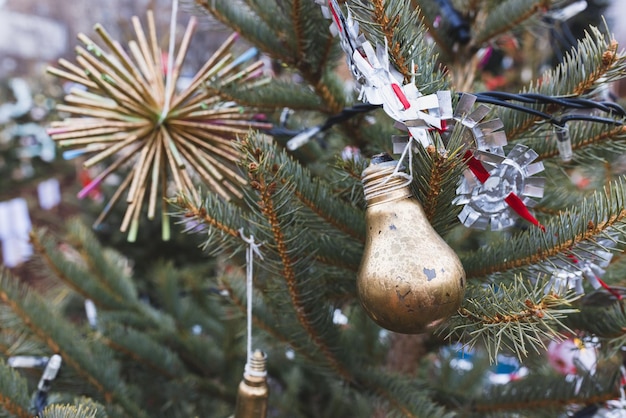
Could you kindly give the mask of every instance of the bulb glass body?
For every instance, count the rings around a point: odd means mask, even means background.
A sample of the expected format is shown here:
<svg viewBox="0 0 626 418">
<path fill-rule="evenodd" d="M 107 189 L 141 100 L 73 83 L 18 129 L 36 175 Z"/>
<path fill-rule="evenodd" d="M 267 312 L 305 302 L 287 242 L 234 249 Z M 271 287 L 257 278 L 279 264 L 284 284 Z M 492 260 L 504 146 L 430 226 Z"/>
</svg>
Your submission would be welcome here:
<svg viewBox="0 0 626 418">
<path fill-rule="evenodd" d="M 401 177 L 388 178 L 396 166 L 396 160 L 370 165 L 363 173 L 363 182 L 368 207 L 366 211 L 367 237 L 364 252 L 357 278 L 357 288 L 360 301 L 367 313 L 377 324 L 391 331 L 408 334 L 424 332 L 436 326 L 455 312 L 462 302 L 465 289 L 465 273 L 457 255 L 431 226 L 420 203 L 412 197 L 409 187 L 401 185 L 407 180 Z"/>
</svg>

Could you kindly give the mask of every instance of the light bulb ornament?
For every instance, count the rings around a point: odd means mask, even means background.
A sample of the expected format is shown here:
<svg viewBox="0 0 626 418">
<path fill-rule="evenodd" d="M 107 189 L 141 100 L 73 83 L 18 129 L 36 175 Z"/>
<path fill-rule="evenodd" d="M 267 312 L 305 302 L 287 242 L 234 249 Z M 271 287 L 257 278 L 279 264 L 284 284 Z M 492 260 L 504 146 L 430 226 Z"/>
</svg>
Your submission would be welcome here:
<svg viewBox="0 0 626 418">
<path fill-rule="evenodd" d="M 466 285 L 463 267 L 457 255 L 433 229 L 418 201 L 412 198 L 406 174 L 402 175 L 397 171 L 398 163 L 385 154 L 372 158 L 371 164 L 363 172 L 362 179 L 367 207 L 366 212 L 367 234 L 364 252 L 357 277 L 357 292 L 362 306 L 375 323 L 391 331 L 408 334 L 427 332 L 433 329 L 457 311 L 463 299 Z"/>
</svg>

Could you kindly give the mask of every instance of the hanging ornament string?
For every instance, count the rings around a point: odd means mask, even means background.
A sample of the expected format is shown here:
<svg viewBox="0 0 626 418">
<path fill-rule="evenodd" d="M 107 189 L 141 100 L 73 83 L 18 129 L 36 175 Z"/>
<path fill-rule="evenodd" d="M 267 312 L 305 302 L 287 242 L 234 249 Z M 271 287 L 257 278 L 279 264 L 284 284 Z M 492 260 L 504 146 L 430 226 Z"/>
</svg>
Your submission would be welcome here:
<svg viewBox="0 0 626 418">
<path fill-rule="evenodd" d="M 253 295 L 253 273 L 254 255 L 258 256 L 263 261 L 263 256 L 259 249 L 262 243 L 258 244 L 255 242 L 253 234 L 248 237 L 244 236 L 243 227 L 238 231 L 243 241 L 248 245 L 246 251 L 246 284 L 247 330 L 247 359 L 245 367 L 246 372 L 252 375 L 259 372 L 250 367 L 250 363 L 253 355 L 252 348 L 252 317 Z"/>
</svg>

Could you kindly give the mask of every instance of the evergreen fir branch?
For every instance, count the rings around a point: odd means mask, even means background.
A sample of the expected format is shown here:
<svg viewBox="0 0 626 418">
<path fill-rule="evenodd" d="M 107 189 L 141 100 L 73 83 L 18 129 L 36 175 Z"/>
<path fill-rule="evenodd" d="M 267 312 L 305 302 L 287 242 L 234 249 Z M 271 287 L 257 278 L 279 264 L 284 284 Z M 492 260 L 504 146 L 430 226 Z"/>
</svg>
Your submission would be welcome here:
<svg viewBox="0 0 626 418">
<path fill-rule="evenodd" d="M 625 302 L 621 300 L 610 300 L 605 290 L 598 290 L 585 296 L 574 305 L 579 308 L 578 312 L 568 315 L 564 322 L 570 329 L 579 329 L 604 340 L 612 346 L 617 347 L 623 346 L 626 341 L 626 317 Z"/>
<path fill-rule="evenodd" d="M 104 334 L 103 343 L 112 349 L 122 353 L 131 358 L 134 363 L 139 363 L 163 376 L 168 379 L 173 379 L 181 377 L 184 370 L 184 367 L 177 354 L 156 341 L 148 335 L 127 326 L 114 322 L 108 322 Z"/>
<path fill-rule="evenodd" d="M 424 417 L 432 417 L 451 418 L 454 414 L 446 412 L 444 408 L 434 403 L 431 397 L 431 394 L 426 383 L 415 377 L 410 378 L 405 376 L 388 374 L 379 370 L 364 369 L 358 377 L 363 379 L 362 384 L 376 397 L 388 405 L 392 409 L 387 416 L 396 417 L 409 417 L 413 418 Z"/>
<path fill-rule="evenodd" d="M 103 412 L 98 413 L 98 410 L 95 410 L 90 407 L 81 405 L 62 405 L 54 404 L 56 405 L 51 405 L 45 408 L 39 416 L 41 418 L 105 418 L 108 416 Z"/>
<path fill-rule="evenodd" d="M 284 13 L 284 10 L 278 2 L 263 0 L 244 0 L 254 14 L 269 28 L 273 27 L 289 25 L 288 15 Z M 201 1 L 196 1 L 196 3 L 201 4 Z"/>
<path fill-rule="evenodd" d="M 297 162 L 284 151 L 267 144 L 260 135 L 252 135 L 245 146 L 250 149 L 258 148 L 264 155 L 263 166 L 275 173 L 278 181 L 283 184 L 289 184 L 294 195 L 303 205 L 325 222 L 337 230 L 362 243 L 365 235 L 365 223 L 363 213 L 357 209 L 335 198 L 334 192 L 330 185 L 318 177 L 313 177 L 310 171 Z"/>
<path fill-rule="evenodd" d="M 286 20 L 273 23 L 270 25 L 259 19 L 257 14 L 246 4 L 240 1 L 224 0 L 195 0 L 195 3 L 212 15 L 222 23 L 239 33 L 252 44 L 277 59 L 287 62 L 292 63 L 293 59 L 291 53 L 295 50 L 292 39 L 285 29 L 288 24 Z M 282 13 L 278 13 L 272 17 L 275 19 L 281 19 Z"/>
<path fill-rule="evenodd" d="M 570 296 L 560 297 L 554 294 L 545 294 L 544 288 L 537 280 L 535 285 L 528 285 L 522 277 L 516 276 L 511 284 L 501 283 L 486 285 L 469 284 L 465 300 L 457 315 L 450 319 L 439 332 L 447 334 L 446 338 L 457 337 L 469 347 L 479 343 L 485 346 L 491 361 L 495 359 L 498 352 L 505 349 L 515 353 L 520 360 L 528 355 L 530 351 L 538 352 L 545 348 L 544 340 L 561 338 L 558 330 L 565 328 L 563 321 L 566 316 L 576 311 L 571 305 L 575 297 Z"/>
<path fill-rule="evenodd" d="M 338 158 L 335 163 L 331 183 L 335 195 L 347 202 L 352 206 L 363 211 L 367 208 L 363 192 L 363 188 L 361 180 L 361 174 L 368 164 L 368 160 L 360 158 L 344 160 Z"/>
<path fill-rule="evenodd" d="M 453 200 L 456 196 L 455 192 L 459 180 L 465 167 L 461 153 L 462 154 L 464 148 L 461 144 L 463 129 L 457 126 L 453 133 L 450 141 L 447 146 L 449 150 L 444 154 L 432 147 L 426 149 L 422 147 L 418 148 L 413 164 L 415 176 L 412 189 L 416 197 L 420 201 L 428 219 L 433 227 L 440 235 L 444 235 L 453 227 L 458 224 L 457 216 L 460 211 L 460 207 L 453 204 Z"/>
<path fill-rule="evenodd" d="M 618 124 L 614 125 L 597 123 L 581 122 L 571 122 L 567 125 L 569 130 L 573 154 L 573 162 L 580 164 L 585 164 L 591 161 L 597 161 L 602 152 L 615 153 L 620 153 L 625 151 L 626 127 Z M 557 140 L 554 133 L 554 129 L 551 125 L 542 124 L 531 137 L 525 138 L 524 144 L 536 151 L 539 155 L 539 160 L 555 159 L 559 157 L 559 152 L 557 146 Z"/>
<path fill-rule="evenodd" d="M 123 258 L 118 254 L 102 248 L 93 234 L 76 219 L 68 223 L 69 229 L 74 232 L 73 239 L 75 245 L 83 249 L 82 253 L 75 248 L 67 246 L 63 247 L 65 252 L 61 251 L 54 240 L 40 233 L 31 233 L 31 241 L 35 250 L 43 260 L 47 267 L 54 275 L 71 289 L 86 299 L 92 300 L 96 306 L 107 309 L 128 310 L 140 315 L 132 320 L 142 322 L 144 327 L 147 324 L 163 326 L 172 323 L 157 311 L 139 300 L 137 293 L 131 278 L 120 263 Z"/>
<path fill-rule="evenodd" d="M 272 110 L 284 107 L 295 110 L 323 110 L 324 104 L 318 95 L 315 94 L 307 85 L 279 80 L 272 79 L 254 88 L 238 88 L 232 85 L 222 86 L 218 83 L 211 86 L 222 99 L 233 101 L 239 104 L 239 105 Z"/>
<path fill-rule="evenodd" d="M 436 44 L 439 51 L 443 56 L 444 61 L 447 61 L 454 56 L 453 48 L 455 44 L 455 40 L 444 31 L 439 28 L 434 22 L 439 19 L 441 15 L 440 7 L 436 0 L 411 0 L 412 7 L 417 10 L 421 19 L 422 23 L 425 27 L 428 33 Z"/>
<path fill-rule="evenodd" d="M 109 251 L 103 250 L 102 246 L 98 244 L 97 238 L 93 232 L 81 222 L 77 219 L 72 219 L 67 224 L 67 228 L 68 234 L 66 238 L 66 242 L 71 245 L 80 253 L 88 266 L 89 270 L 99 277 L 99 282 L 102 286 L 106 287 L 109 294 L 118 296 L 125 302 L 135 302 L 138 296 L 127 265 L 123 262 L 120 266 L 122 259 L 118 253 L 116 257 L 112 257 Z"/>
<path fill-rule="evenodd" d="M 264 301 L 264 296 L 262 292 L 256 291 L 254 295 L 253 320 L 253 326 L 263 331 L 273 338 L 276 342 L 280 342 L 290 347 L 309 364 L 314 365 L 320 360 L 315 355 L 315 350 L 310 350 L 307 345 L 300 344 L 298 340 L 287 335 L 282 331 L 288 328 L 278 320 L 276 315 L 272 314 L 270 309 Z M 224 289 L 228 291 L 230 300 L 237 308 L 242 315 L 246 315 L 247 303 L 245 300 L 245 294 L 246 290 L 240 281 L 225 278 L 223 285 Z"/>
<path fill-rule="evenodd" d="M 511 30 L 517 27 L 538 13 L 549 8 L 553 0 L 536 0 L 530 1 L 506 0 L 498 3 L 495 7 L 490 9 L 485 21 L 475 35 L 473 41 L 475 45 L 480 46 L 492 40 L 498 36 Z"/>
<path fill-rule="evenodd" d="M 86 299 L 91 299 L 95 301 L 96 305 L 122 309 L 128 305 L 122 296 L 111 292 L 94 279 L 90 271 L 88 271 L 83 259 L 70 260 L 67 255 L 60 252 L 57 244 L 54 240 L 39 232 L 32 232 L 30 235 L 31 242 L 35 251 L 51 273 L 71 289 Z"/>
<path fill-rule="evenodd" d="M 33 416 L 30 410 L 30 399 L 27 394 L 29 393 L 26 380 L 14 369 L 5 364 L 4 360 L 0 359 L 0 405 L 4 411 L 9 413 L 18 418 L 29 418 Z M 0 275 L 7 274 L 0 270 Z"/>
<path fill-rule="evenodd" d="M 403 0 L 375 1 L 357 0 L 350 6 L 364 33 L 374 38 L 372 44 L 388 45 L 388 52 L 393 65 L 404 77 L 406 83 L 415 78 L 415 83 L 423 94 L 428 94 L 447 89 L 447 82 L 441 69 L 437 67 L 436 56 L 433 45 L 425 39 L 427 32 L 422 24 L 420 15 L 409 2 Z"/>
<path fill-rule="evenodd" d="M 373 14 L 373 22 L 378 25 L 386 40 L 389 48 L 389 53 L 391 58 L 395 64 L 396 68 L 404 75 L 406 81 L 410 80 L 410 76 L 414 71 L 408 64 L 405 59 L 401 54 L 399 43 L 393 38 L 397 31 L 397 27 L 399 26 L 402 13 L 401 12 L 407 10 L 393 10 L 389 16 L 385 8 L 385 3 L 381 0 L 372 0 Z M 418 21 L 418 16 L 414 13 L 411 20 Z"/>
<path fill-rule="evenodd" d="M 626 184 L 622 178 L 610 184 L 602 193 L 596 192 L 591 196 L 579 202 L 578 206 L 572 207 L 547 223 L 545 232 L 535 228 L 517 234 L 504 241 L 500 241 L 478 249 L 470 255 L 463 256 L 462 259 L 468 278 L 477 277 L 484 277 L 490 274 L 524 267 L 548 261 L 553 257 L 562 257 L 570 251 L 578 244 L 582 242 L 593 244 L 594 238 L 602 234 L 607 234 L 614 229 L 619 230 L 623 228 L 626 220 L 626 214 L 624 198 L 626 194 Z"/>
<path fill-rule="evenodd" d="M 297 47 L 295 58 L 297 59 L 296 67 L 303 73 L 305 79 L 310 80 L 319 79 L 322 72 L 328 67 L 334 67 L 339 55 L 340 50 L 336 41 L 333 37 L 329 30 L 324 30 L 328 27 L 328 22 L 323 16 L 318 5 L 314 1 L 304 0 L 291 0 L 291 19 Z M 329 58 L 334 62 L 328 63 Z"/>
<path fill-rule="evenodd" d="M 320 77 L 316 80 L 307 80 L 313 88 L 315 92 L 323 101 L 325 105 L 325 112 L 331 114 L 339 114 L 348 103 L 348 99 L 345 93 L 345 82 L 338 76 L 334 70 L 327 70 L 322 72 Z"/>
<path fill-rule="evenodd" d="M 73 369 L 103 396 L 107 402 L 114 402 L 122 406 L 128 415 L 134 417 L 147 417 L 137 404 L 126 396 L 128 389 L 121 381 L 119 364 L 114 360 L 110 352 L 95 344 L 89 344 L 76 331 L 75 327 L 60 316 L 47 307 L 46 301 L 39 295 L 24 285 L 19 285 L 7 274 L 3 274 L 0 280 L 0 300 L 13 310 L 13 311 L 33 333 L 47 345 L 51 351 L 62 356 L 64 363 Z"/>
<path fill-rule="evenodd" d="M 48 355 L 49 351 L 40 341 L 36 340 L 29 331 L 21 328 L 21 321 L 15 316 L 11 310 L 3 306 L 0 306 L 0 321 L 3 325 L 0 334 L 0 356 L 7 358 L 14 355 L 23 355 L 44 356 Z"/>
<path fill-rule="evenodd" d="M 303 229 L 294 224 L 296 220 L 293 216 L 296 210 L 290 204 L 292 186 L 281 179 L 279 173 L 283 167 L 268 162 L 277 151 L 272 145 L 259 141 L 255 141 L 253 136 L 242 144 L 242 152 L 247 161 L 245 165 L 249 173 L 251 188 L 256 191 L 256 197 L 249 196 L 253 199 L 258 199 L 257 203 L 251 202 L 262 215 L 267 223 L 268 243 L 278 256 L 277 266 L 283 279 L 293 310 L 300 325 L 335 372 L 345 380 L 352 380 L 351 374 L 337 356 L 324 334 L 333 330 L 332 323 L 323 324 L 330 319 L 320 306 L 325 302 L 313 291 L 313 276 L 307 261 L 307 246 L 302 243 Z M 298 232 L 293 235 L 289 232 L 291 226 Z M 268 264 L 267 256 L 264 264 Z M 326 332 L 320 330 L 325 328 Z"/>
<path fill-rule="evenodd" d="M 240 209 L 231 203 L 225 202 L 213 194 L 207 193 L 204 199 L 199 198 L 194 201 L 193 197 L 181 194 L 167 201 L 175 210 L 173 216 L 179 219 L 179 223 L 185 226 L 184 231 L 190 233 L 206 233 L 209 237 L 203 245 L 203 249 L 207 250 L 212 254 L 217 254 L 227 250 L 237 251 L 241 249 L 243 244 L 239 231 L 242 226 L 248 226 L 249 222 L 244 219 Z M 247 235 L 252 231 L 244 231 Z"/>
<path fill-rule="evenodd" d="M 253 11 L 245 4 L 228 0 L 209 1 L 205 0 L 195 0 L 198 4 L 222 22 L 242 34 L 248 41 L 274 58 L 297 70 L 303 78 L 323 101 L 328 113 L 333 114 L 339 113 L 347 103 L 342 83 L 332 69 L 328 69 L 324 60 L 332 59 L 332 55 L 329 51 L 331 40 L 331 36 L 327 29 L 327 21 L 323 20 L 319 10 L 312 10 L 312 8 L 320 9 L 312 2 L 305 2 L 301 0 L 297 3 L 311 12 L 307 17 L 306 27 L 307 41 L 305 46 L 307 56 L 305 60 L 299 55 L 292 21 L 287 20 L 284 24 L 277 23 L 270 26 L 266 25 L 256 19 Z M 281 16 L 280 12 L 277 18 Z"/>
<path fill-rule="evenodd" d="M 473 412 L 482 417 L 486 414 L 493 416 L 500 416 L 507 412 L 516 412 L 528 417 L 545 416 L 552 417 L 563 411 L 566 405 L 576 404 L 581 405 L 600 404 L 619 397 L 619 372 L 612 368 L 607 370 L 599 368 L 594 374 L 587 374 L 579 377 L 582 382 L 575 380 L 566 381 L 561 375 L 546 376 L 542 375 L 530 375 L 519 381 L 512 381 L 505 385 L 491 385 L 483 397 L 471 401 L 471 408 Z"/>
<path fill-rule="evenodd" d="M 564 61 L 555 69 L 544 74 L 540 82 L 535 85 L 531 85 L 523 92 L 543 94 L 550 96 L 590 96 L 596 88 L 604 83 L 621 77 L 626 66 L 625 57 L 617 53 L 618 43 L 614 40 L 608 40 L 604 34 L 594 27 L 590 27 L 584 39 L 580 40 L 577 47 L 566 54 Z M 500 118 L 504 123 L 509 141 L 517 140 L 532 128 L 540 119 L 536 116 L 506 108 L 500 110 Z M 556 105 L 540 105 L 535 108 L 545 113 L 554 113 L 562 110 Z"/>
</svg>

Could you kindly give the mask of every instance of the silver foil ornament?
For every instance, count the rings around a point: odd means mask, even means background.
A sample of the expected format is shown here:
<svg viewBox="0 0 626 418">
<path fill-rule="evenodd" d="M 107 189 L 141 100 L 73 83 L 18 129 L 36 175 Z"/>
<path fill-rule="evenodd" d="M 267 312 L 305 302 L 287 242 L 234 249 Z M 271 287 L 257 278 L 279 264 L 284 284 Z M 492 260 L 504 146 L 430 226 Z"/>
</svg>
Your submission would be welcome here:
<svg viewBox="0 0 626 418">
<path fill-rule="evenodd" d="M 519 216 L 529 219 L 528 207 L 532 207 L 535 202 L 532 198 L 539 198 L 543 197 L 545 178 L 532 176 L 544 170 L 543 164 L 539 162 L 533 163 L 538 155 L 535 151 L 518 143 L 505 157 L 491 152 L 483 151 L 476 151 L 467 156 L 470 169 L 465 172 L 457 191 L 457 197 L 453 202 L 464 206 L 458 217 L 465 226 L 480 229 L 486 229 L 489 225 L 492 230 L 501 230 L 513 225 Z"/>
</svg>

